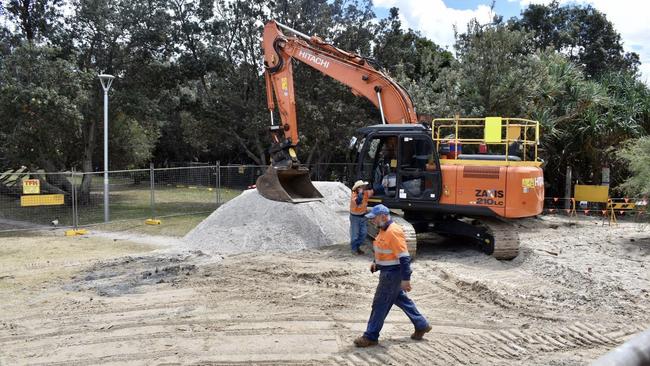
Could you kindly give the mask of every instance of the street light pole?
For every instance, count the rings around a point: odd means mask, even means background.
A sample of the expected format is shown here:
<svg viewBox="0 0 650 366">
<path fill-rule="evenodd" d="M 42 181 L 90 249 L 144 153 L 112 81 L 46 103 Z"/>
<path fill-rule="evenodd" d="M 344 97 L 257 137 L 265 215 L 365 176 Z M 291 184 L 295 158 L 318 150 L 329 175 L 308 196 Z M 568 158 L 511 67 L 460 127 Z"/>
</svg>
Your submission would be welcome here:
<svg viewBox="0 0 650 366">
<path fill-rule="evenodd" d="M 100 74 L 99 76 L 102 87 L 104 91 L 104 219 L 105 223 L 109 222 L 110 217 L 109 202 L 109 186 L 108 167 L 109 169 L 108 160 L 108 92 L 111 86 L 114 76 L 106 74 Z"/>
</svg>

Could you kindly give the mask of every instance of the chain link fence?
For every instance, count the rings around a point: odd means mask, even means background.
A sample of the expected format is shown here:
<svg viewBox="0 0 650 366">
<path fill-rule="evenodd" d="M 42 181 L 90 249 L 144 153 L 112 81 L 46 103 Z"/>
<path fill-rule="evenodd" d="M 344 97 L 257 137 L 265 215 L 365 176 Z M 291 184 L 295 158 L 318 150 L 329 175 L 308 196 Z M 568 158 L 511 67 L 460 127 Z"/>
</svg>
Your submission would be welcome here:
<svg viewBox="0 0 650 366">
<path fill-rule="evenodd" d="M 109 188 L 109 221 L 156 218 L 182 215 L 209 214 L 221 205 L 255 184 L 256 180 L 266 170 L 268 166 L 248 165 L 218 165 L 195 164 L 191 166 L 126 170 L 108 172 Z M 23 170 L 8 171 L 0 175 L 0 230 L 23 226 L 27 228 L 34 225 L 63 226 L 72 227 L 104 223 L 104 172 L 85 173 L 72 171 L 52 173 L 38 172 L 28 172 Z M 347 164 L 315 164 L 310 167 L 313 180 L 346 181 L 353 165 Z M 28 189 L 29 184 L 39 189 Z"/>
<path fill-rule="evenodd" d="M 45 173 L 39 172 L 31 173 L 19 168 L 19 170 L 6 172 L 0 175 L 0 230 L 5 228 L 26 226 L 26 224 L 49 225 L 60 225 L 69 226 L 73 224 L 73 207 L 72 190 L 72 173 Z"/>
<path fill-rule="evenodd" d="M 252 165 L 212 165 L 200 163 L 182 167 L 156 168 L 115 171 L 108 172 L 109 186 L 109 221 L 140 220 L 186 215 L 208 215 L 221 205 L 254 185 L 258 177 L 265 172 L 268 166 Z M 104 223 L 104 172 L 85 173 L 72 171 L 55 173 L 29 172 L 24 169 L 0 173 L 0 231 L 23 227 L 27 229 L 40 225 L 73 227 Z M 613 199 L 612 207 L 577 207 L 568 210 L 559 198 L 546 198 L 544 206 L 544 214 L 578 213 L 587 216 L 607 215 L 610 210 L 618 217 L 633 217 L 635 221 L 648 222 L 648 199 L 644 197 Z M 312 181 L 338 181 L 350 186 L 355 175 L 355 164 L 347 163 L 327 163 L 309 165 Z"/>
</svg>

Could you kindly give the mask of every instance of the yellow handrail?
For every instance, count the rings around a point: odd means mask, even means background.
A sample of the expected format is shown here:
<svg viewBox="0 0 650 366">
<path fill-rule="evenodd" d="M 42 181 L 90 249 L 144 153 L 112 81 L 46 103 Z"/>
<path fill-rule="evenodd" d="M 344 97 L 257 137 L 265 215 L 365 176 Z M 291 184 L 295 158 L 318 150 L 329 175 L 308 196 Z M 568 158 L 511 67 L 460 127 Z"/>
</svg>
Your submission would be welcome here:
<svg viewBox="0 0 650 366">
<path fill-rule="evenodd" d="M 436 118 L 432 120 L 432 138 L 436 143 L 436 147 L 439 152 L 441 143 L 454 143 L 455 149 L 458 149 L 459 144 L 473 145 L 482 144 L 489 146 L 505 146 L 505 158 L 506 162 L 510 160 L 509 151 L 511 143 L 516 142 L 522 144 L 523 156 L 523 161 L 527 161 L 527 148 L 534 145 L 534 162 L 538 162 L 539 126 L 539 122 L 532 120 L 521 118 L 501 118 L 501 142 L 486 143 L 485 132 L 482 139 L 475 137 L 476 133 L 471 137 L 464 138 L 460 135 L 463 131 L 481 129 L 485 131 L 486 119 L 485 117 L 481 118 L 472 117 L 468 118 L 462 118 L 456 116 L 453 118 Z M 454 133 L 453 138 L 444 138 L 442 134 L 444 129 L 452 129 Z M 518 132 L 520 136 L 510 136 L 511 127 L 519 128 Z M 534 137 L 529 138 L 531 129 L 534 133 Z M 505 139 L 503 138 L 503 127 L 506 131 Z M 454 154 L 454 159 L 458 159 L 458 154 Z"/>
</svg>

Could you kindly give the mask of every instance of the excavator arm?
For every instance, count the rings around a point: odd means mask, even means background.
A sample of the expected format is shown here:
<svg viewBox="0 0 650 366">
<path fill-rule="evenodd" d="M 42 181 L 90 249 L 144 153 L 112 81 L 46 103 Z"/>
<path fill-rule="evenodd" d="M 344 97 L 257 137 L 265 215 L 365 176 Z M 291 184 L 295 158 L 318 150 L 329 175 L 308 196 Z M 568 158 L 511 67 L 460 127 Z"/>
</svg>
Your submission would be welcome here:
<svg viewBox="0 0 650 366">
<path fill-rule="evenodd" d="M 341 50 L 315 36 L 309 37 L 271 20 L 264 27 L 263 41 L 265 72 L 267 83 L 267 100 L 269 109 L 274 111 L 273 92 L 277 101 L 282 122 L 287 138 L 291 138 L 293 144 L 298 144 L 298 135 L 292 65 L 291 59 L 299 61 L 348 86 L 355 95 L 365 97 L 380 110 L 384 123 L 417 123 L 417 117 L 411 99 L 406 91 L 388 76 L 370 65 L 367 60 L 355 54 Z M 286 28 L 298 36 L 285 36 L 279 27 Z"/>
<path fill-rule="evenodd" d="M 273 137 L 273 144 L 270 149 L 271 157 L 271 167 L 257 182 L 258 191 L 265 197 L 274 200 L 296 202 L 320 197 L 320 193 L 312 186 L 307 169 L 301 167 L 295 151 L 299 138 L 294 88 L 292 60 L 297 60 L 348 86 L 355 95 L 365 97 L 379 109 L 383 123 L 417 123 L 417 117 L 410 96 L 399 84 L 373 66 L 364 58 L 337 48 L 316 36 L 308 36 L 274 21 L 270 21 L 264 26 L 263 43 L 267 102 L 271 115 L 271 130 Z M 276 125 L 273 116 L 276 100 L 281 121 Z M 294 33 L 288 37 L 281 29 Z"/>
</svg>

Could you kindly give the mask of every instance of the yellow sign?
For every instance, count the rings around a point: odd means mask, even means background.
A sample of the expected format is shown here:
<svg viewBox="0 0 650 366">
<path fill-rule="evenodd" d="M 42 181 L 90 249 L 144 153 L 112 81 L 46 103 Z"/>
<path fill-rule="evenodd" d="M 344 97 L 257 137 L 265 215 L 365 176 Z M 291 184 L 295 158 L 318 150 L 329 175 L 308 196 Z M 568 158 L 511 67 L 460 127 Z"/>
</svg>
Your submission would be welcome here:
<svg viewBox="0 0 650 366">
<path fill-rule="evenodd" d="M 486 143 L 500 143 L 502 134 L 502 117 L 486 117 L 485 120 L 484 135 L 484 139 Z"/>
<path fill-rule="evenodd" d="M 38 179 L 25 179 L 27 180 L 23 180 L 22 184 L 23 190 L 23 194 L 39 194 L 40 192 L 40 180 Z"/>
<path fill-rule="evenodd" d="M 609 191 L 608 193 L 609 186 L 591 185 L 575 185 L 575 192 L 574 196 L 576 201 L 580 201 L 597 202 L 604 203 L 608 201 Z"/>
<path fill-rule="evenodd" d="M 535 178 L 525 178 L 523 179 L 522 180 L 522 187 L 527 188 L 535 188 L 536 180 Z"/>
<path fill-rule="evenodd" d="M 608 208 L 609 208 L 617 210 L 631 210 L 635 209 L 636 205 L 635 203 L 626 203 L 618 202 L 616 203 L 608 203 L 607 209 Z"/>
<path fill-rule="evenodd" d="M 25 195 L 21 196 L 21 206 L 24 207 L 36 206 L 55 205 L 64 205 L 64 194 L 49 194 L 47 195 Z"/>
</svg>

